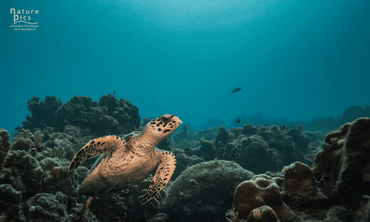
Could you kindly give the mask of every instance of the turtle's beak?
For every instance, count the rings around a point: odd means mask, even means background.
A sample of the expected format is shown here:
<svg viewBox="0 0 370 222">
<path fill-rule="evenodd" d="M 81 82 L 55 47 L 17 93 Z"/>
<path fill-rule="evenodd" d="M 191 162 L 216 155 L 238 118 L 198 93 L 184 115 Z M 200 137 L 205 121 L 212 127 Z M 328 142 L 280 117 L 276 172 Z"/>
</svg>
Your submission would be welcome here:
<svg viewBox="0 0 370 222">
<path fill-rule="evenodd" d="M 182 123 L 181 119 L 178 119 L 180 118 L 175 115 L 171 115 L 172 119 L 172 121 L 174 121 L 180 125 L 181 123 L 182 125 Z"/>
</svg>

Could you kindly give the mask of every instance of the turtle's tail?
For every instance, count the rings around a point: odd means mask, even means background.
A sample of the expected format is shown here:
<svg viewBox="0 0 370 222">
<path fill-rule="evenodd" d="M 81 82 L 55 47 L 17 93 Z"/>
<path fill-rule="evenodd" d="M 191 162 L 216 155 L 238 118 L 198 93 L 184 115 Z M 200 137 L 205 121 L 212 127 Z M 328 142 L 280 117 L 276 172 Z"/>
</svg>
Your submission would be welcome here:
<svg viewBox="0 0 370 222">
<path fill-rule="evenodd" d="M 79 222 L 82 222 L 83 217 L 86 212 L 88 209 L 93 199 L 93 197 L 88 197 L 88 198 L 85 203 L 82 209 L 82 212 L 79 219 Z"/>
</svg>

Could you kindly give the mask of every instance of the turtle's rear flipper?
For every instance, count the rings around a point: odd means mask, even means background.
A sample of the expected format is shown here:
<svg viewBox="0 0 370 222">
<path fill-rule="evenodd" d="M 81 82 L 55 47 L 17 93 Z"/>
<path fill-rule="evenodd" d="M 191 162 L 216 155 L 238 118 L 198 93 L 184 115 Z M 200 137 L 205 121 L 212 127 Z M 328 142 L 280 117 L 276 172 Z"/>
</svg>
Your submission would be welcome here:
<svg viewBox="0 0 370 222">
<path fill-rule="evenodd" d="M 79 222 L 82 222 L 83 217 L 86 212 L 88 209 L 90 205 L 92 200 L 93 200 L 93 197 L 88 197 L 88 199 L 86 200 L 84 205 L 82 209 L 81 216 L 80 214 Z"/>
<path fill-rule="evenodd" d="M 110 153 L 114 152 L 117 148 L 120 149 L 124 149 L 126 143 L 120 138 L 116 136 L 106 136 L 89 141 L 80 151 L 78 151 L 71 162 L 69 167 L 69 171 L 71 171 L 78 167 L 81 163 L 90 158 L 93 157 L 99 156 L 101 154 L 106 153 Z"/>
<path fill-rule="evenodd" d="M 146 194 L 144 196 L 141 201 L 141 205 L 146 203 L 153 198 L 166 186 L 173 174 L 175 170 L 176 166 L 176 161 L 175 156 L 171 153 L 169 153 L 161 150 L 155 152 L 156 156 L 160 159 L 160 163 L 149 187 Z"/>
</svg>

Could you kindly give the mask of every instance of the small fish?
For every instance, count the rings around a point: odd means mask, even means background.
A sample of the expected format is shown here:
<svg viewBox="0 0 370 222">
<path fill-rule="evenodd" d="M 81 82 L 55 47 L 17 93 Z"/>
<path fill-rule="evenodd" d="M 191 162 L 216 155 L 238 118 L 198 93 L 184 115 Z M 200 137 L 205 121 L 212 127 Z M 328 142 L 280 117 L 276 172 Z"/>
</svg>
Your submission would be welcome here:
<svg viewBox="0 0 370 222">
<path fill-rule="evenodd" d="M 115 89 L 113 95 L 115 95 L 115 91 L 116 93 Z"/>
<path fill-rule="evenodd" d="M 235 88 L 230 94 L 237 92 L 238 92 L 243 88 L 238 87 L 240 88 Z"/>
<path fill-rule="evenodd" d="M 235 124 L 237 124 L 241 122 L 241 119 L 237 119 L 236 121 L 235 119 Z"/>
</svg>

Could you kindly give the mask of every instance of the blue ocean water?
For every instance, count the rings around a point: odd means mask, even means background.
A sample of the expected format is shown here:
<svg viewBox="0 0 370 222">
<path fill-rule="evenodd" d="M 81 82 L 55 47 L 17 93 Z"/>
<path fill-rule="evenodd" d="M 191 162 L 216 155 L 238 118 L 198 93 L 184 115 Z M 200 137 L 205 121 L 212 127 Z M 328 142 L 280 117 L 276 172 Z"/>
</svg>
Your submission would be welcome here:
<svg viewBox="0 0 370 222">
<path fill-rule="evenodd" d="M 10 0 L 0 2 L 0 70 L 1 74 L 0 101 L 0 127 L 7 129 L 12 133 L 30 113 L 27 109 L 27 100 L 35 96 L 44 100 L 46 96 L 55 96 L 65 103 L 75 95 L 89 96 L 97 102 L 102 95 L 110 93 L 130 101 L 139 108 L 141 117 L 156 117 L 166 113 L 176 114 L 185 122 L 195 127 L 201 126 L 210 118 L 217 118 L 227 123 L 242 115 L 247 116 L 260 112 L 267 118 L 281 118 L 286 117 L 290 120 L 309 120 L 319 117 L 339 116 L 347 107 L 370 105 L 370 0 L 313 0 L 309 1 L 293 0 L 206 0 L 112 1 L 98 0 L 64 1 L 38 1 Z M 35 30 L 15 30 L 14 25 L 24 25 L 37 22 Z M 233 89 L 241 86 L 241 91 L 230 94 Z M 18 22 L 21 15 L 29 23 Z M 34 10 L 32 14 L 26 14 L 27 10 Z"/>
</svg>

